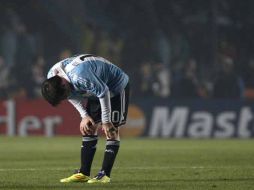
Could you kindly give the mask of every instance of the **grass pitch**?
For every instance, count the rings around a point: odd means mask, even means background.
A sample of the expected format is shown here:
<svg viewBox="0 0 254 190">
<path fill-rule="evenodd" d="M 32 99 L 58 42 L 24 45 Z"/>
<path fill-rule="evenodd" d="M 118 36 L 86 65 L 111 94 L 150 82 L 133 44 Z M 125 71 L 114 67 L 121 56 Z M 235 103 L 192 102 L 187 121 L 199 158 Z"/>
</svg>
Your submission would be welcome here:
<svg viewBox="0 0 254 190">
<path fill-rule="evenodd" d="M 43 137 L 17 138 L 9 138 L 0 136 L 0 189 L 6 190 L 13 189 L 31 190 L 50 189 L 55 190 L 72 189 L 87 189 L 91 190 L 98 189 L 122 190 L 147 189 L 155 190 L 160 189 L 180 190 L 184 189 L 203 190 L 215 190 L 219 189 L 224 190 L 243 190 L 254 189 L 254 140 L 194 140 L 140 139 L 122 139 L 121 146 L 111 177 L 113 183 L 104 185 L 87 184 L 83 183 L 73 184 L 63 184 L 59 183 L 59 179 L 69 176 L 79 165 L 81 138 L 73 137 L 41 138 Z M 92 175 L 96 175 L 101 165 L 105 141 L 104 139 L 100 139 L 93 165 Z"/>
</svg>

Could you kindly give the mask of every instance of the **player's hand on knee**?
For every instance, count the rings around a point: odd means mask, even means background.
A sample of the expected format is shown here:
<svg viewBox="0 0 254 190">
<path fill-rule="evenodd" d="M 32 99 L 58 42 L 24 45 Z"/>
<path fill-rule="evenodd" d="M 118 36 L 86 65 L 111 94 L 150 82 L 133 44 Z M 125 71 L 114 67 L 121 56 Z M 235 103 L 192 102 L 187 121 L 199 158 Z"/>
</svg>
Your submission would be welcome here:
<svg viewBox="0 0 254 190">
<path fill-rule="evenodd" d="M 83 118 L 80 124 L 80 131 L 82 135 L 93 135 L 93 134 L 95 130 L 95 123 L 93 119 L 89 116 L 87 116 Z"/>
<path fill-rule="evenodd" d="M 107 123 L 102 123 L 102 128 L 107 138 L 108 139 L 115 140 L 117 137 L 118 129 L 115 127 L 114 126 L 111 122 Z"/>
</svg>

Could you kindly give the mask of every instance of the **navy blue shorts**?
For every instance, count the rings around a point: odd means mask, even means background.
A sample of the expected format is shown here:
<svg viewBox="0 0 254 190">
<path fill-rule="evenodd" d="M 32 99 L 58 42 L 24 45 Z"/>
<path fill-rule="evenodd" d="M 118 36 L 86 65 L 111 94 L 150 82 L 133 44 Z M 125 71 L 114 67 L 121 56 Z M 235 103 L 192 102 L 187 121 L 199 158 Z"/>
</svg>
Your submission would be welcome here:
<svg viewBox="0 0 254 190">
<path fill-rule="evenodd" d="M 115 127 L 118 127 L 125 124 L 126 122 L 127 117 L 128 113 L 129 97 L 129 83 L 128 83 L 125 88 L 122 92 L 118 94 L 113 97 L 111 97 L 111 121 Z M 88 114 L 92 117 L 96 124 L 97 123 L 101 122 L 101 108 L 100 104 L 99 99 L 88 99 L 87 108 Z"/>
</svg>

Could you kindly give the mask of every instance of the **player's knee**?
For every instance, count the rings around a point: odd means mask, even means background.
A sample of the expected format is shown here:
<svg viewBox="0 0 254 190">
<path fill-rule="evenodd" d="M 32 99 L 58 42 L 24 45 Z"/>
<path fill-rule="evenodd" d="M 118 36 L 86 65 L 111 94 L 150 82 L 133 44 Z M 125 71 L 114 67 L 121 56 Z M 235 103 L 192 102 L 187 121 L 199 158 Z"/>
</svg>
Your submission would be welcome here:
<svg viewBox="0 0 254 190">
<path fill-rule="evenodd" d="M 120 136 L 119 129 L 117 130 L 113 133 L 110 134 L 112 135 L 108 135 L 106 131 L 105 134 L 107 138 L 107 140 L 115 140 L 120 141 Z"/>
<path fill-rule="evenodd" d="M 88 136 L 89 135 L 97 135 L 97 133 L 99 125 L 98 124 L 94 125 L 94 126 L 90 128 Z"/>
</svg>

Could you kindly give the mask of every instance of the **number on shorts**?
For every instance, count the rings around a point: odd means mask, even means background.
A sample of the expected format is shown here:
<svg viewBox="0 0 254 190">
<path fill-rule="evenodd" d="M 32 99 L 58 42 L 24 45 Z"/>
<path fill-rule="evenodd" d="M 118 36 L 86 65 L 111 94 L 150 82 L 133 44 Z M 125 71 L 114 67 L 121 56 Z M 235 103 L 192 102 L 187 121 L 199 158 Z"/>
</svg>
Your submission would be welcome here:
<svg viewBox="0 0 254 190">
<path fill-rule="evenodd" d="M 120 115 L 119 111 L 113 111 L 112 114 L 111 118 L 112 122 L 116 123 L 119 122 L 120 122 Z"/>
</svg>

